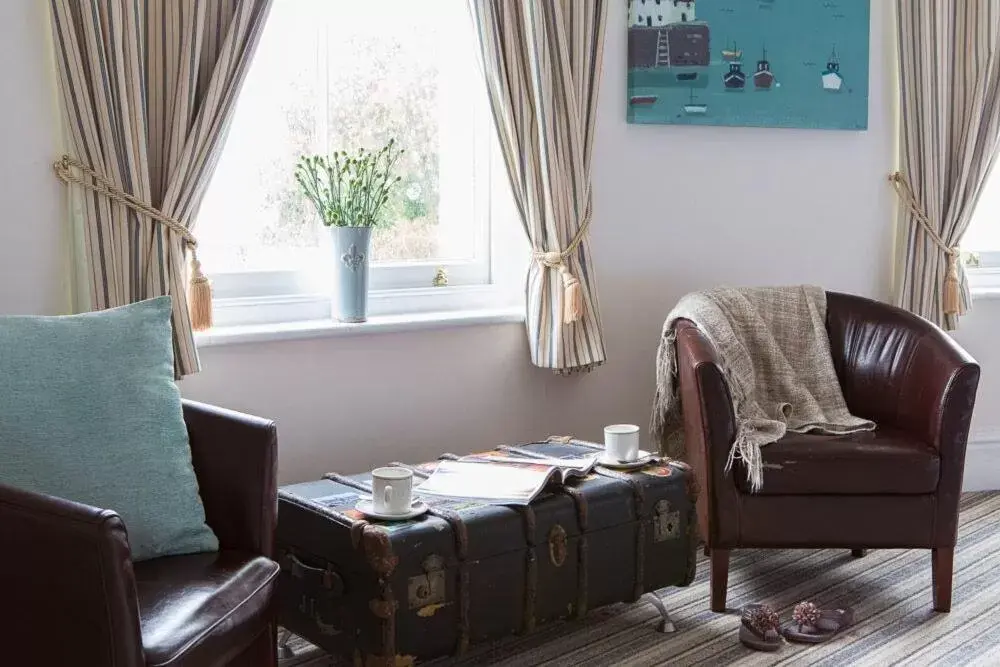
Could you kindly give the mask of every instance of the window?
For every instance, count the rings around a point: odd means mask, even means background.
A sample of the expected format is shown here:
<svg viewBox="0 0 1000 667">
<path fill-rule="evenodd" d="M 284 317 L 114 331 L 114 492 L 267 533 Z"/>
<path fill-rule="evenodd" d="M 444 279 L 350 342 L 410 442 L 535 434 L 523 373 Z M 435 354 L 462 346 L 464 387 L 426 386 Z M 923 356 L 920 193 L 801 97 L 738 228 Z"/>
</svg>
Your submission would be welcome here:
<svg viewBox="0 0 1000 667">
<path fill-rule="evenodd" d="M 323 0 L 275 0 L 236 108 L 227 141 L 198 217 L 199 256 L 214 282 L 218 326 L 328 318 L 334 261 L 329 234 L 298 190 L 292 173 L 300 155 L 379 147 L 393 136 L 406 151 L 395 172 L 402 178 L 388 207 L 391 225 L 373 233 L 370 309 L 372 315 L 496 306 L 496 298 L 509 303 L 511 290 L 499 290 L 498 253 L 514 257 L 510 238 L 490 225 L 497 193 L 510 197 L 506 177 L 494 146 L 494 132 L 476 50 L 477 44 L 465 0 L 342 2 Z M 448 287 L 432 287 L 441 268 L 447 272 Z M 517 229 L 508 218 L 499 227 Z"/>
<path fill-rule="evenodd" d="M 962 240 L 962 259 L 968 272 L 971 287 L 975 289 L 990 289 L 1000 290 L 1000 171 L 994 170 L 987 183 L 978 203 L 968 230 Z"/>
</svg>

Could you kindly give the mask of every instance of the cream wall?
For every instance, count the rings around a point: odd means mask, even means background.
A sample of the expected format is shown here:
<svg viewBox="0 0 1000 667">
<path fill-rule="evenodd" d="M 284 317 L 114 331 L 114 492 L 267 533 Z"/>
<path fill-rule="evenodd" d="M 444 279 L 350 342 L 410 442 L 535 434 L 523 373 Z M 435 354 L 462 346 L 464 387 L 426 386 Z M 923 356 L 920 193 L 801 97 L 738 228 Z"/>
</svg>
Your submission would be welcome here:
<svg viewBox="0 0 1000 667">
<path fill-rule="evenodd" d="M 713 285 L 811 282 L 885 299 L 890 283 L 892 192 L 885 181 L 893 154 L 888 2 L 875 2 L 873 6 L 870 126 L 864 133 L 754 129 L 635 126 L 625 124 L 625 15 L 613 10 L 607 30 L 603 90 L 595 152 L 595 220 L 592 237 L 610 363 L 590 375 L 560 378 L 529 366 L 522 325 L 510 324 L 213 347 L 203 350 L 204 372 L 181 383 L 184 395 L 275 418 L 279 423 L 281 481 L 308 479 L 328 470 L 352 471 L 396 458 L 417 460 L 443 453 L 563 432 L 599 439 L 602 424 L 625 421 L 646 424 L 653 385 L 653 357 L 663 316 L 683 292 Z M 0 234 L 0 312 L 60 312 L 66 308 L 62 203 L 49 164 L 57 153 L 56 110 L 45 40 L 44 3 L 28 0 L 0 2 L 0 53 L 8 65 L 0 84 L 5 103 L 0 109 L 0 209 L 5 215 Z M 982 302 L 957 337 L 983 361 L 985 377 L 975 424 L 976 433 L 1000 441 L 1000 387 L 991 374 L 995 346 L 992 328 L 1000 319 L 997 302 Z"/>
</svg>

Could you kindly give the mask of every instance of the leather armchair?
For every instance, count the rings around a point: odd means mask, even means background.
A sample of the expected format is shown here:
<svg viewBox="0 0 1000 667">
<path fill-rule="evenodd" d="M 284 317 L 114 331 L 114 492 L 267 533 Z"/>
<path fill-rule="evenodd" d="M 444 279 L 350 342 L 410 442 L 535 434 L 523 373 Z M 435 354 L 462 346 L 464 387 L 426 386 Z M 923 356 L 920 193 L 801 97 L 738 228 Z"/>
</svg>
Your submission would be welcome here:
<svg viewBox="0 0 1000 667">
<path fill-rule="evenodd" d="M 968 432 L 980 374 L 979 365 L 941 329 L 904 310 L 857 296 L 828 292 L 826 326 L 835 367 L 850 412 L 877 422 L 876 431 L 839 437 L 794 433 L 761 449 L 765 467 L 763 489 L 751 494 L 739 461 L 728 474 L 724 468 L 736 431 L 730 392 L 710 341 L 691 321 L 677 323 L 677 351 L 687 453 L 702 489 L 697 508 L 702 535 L 711 558 L 711 610 L 725 611 L 730 550 L 736 548 L 850 548 L 857 558 L 868 548 L 924 548 L 932 550 L 933 601 L 936 612 L 951 610 L 952 567 Z"/>
<path fill-rule="evenodd" d="M 276 665 L 274 594 L 279 566 L 271 560 L 276 519 L 276 434 L 273 422 L 185 400 L 184 415 L 190 437 L 192 456 L 208 521 L 220 540 L 220 552 L 160 558 L 137 563 L 131 561 L 126 527 L 115 512 L 0 485 L 0 599 L 3 664 L 87 667 L 189 667 L 233 665 L 252 667 Z"/>
</svg>

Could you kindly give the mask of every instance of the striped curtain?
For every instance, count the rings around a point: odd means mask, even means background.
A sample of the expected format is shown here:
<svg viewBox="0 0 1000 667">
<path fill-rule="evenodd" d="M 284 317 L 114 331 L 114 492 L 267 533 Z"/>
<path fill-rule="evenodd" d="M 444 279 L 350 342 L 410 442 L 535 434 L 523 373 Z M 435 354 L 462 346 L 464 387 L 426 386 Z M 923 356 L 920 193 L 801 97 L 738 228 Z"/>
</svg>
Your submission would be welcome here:
<svg viewBox="0 0 1000 667">
<path fill-rule="evenodd" d="M 996 46 L 1000 29 L 1000 0 L 897 0 L 897 9 L 901 104 L 901 173 L 912 191 L 914 206 L 901 207 L 900 258 L 895 284 L 897 304 L 942 326 L 953 330 L 971 301 L 963 269 L 957 261 L 957 246 L 968 226 L 1000 146 L 1000 55 Z M 956 308 L 945 308 L 943 285 L 948 279 L 950 257 L 956 257 L 959 291 Z M 927 223 L 936 234 L 924 228 Z"/>
<path fill-rule="evenodd" d="M 51 0 L 55 51 L 72 155 L 121 189 L 191 228 L 221 151 L 233 108 L 272 0 Z M 87 191 L 82 198 L 85 262 L 88 268 L 91 309 L 106 309 L 161 295 L 172 296 L 176 376 L 180 377 L 200 370 L 187 307 L 185 257 L 182 239 L 154 221 L 99 194 Z"/>
<path fill-rule="evenodd" d="M 535 254 L 527 280 L 527 325 L 532 363 L 562 373 L 589 370 L 605 362 L 605 353 L 591 253 L 586 233 L 592 214 L 591 161 L 607 7 L 606 0 L 470 0 L 480 44 L 487 89 L 518 212 Z"/>
</svg>

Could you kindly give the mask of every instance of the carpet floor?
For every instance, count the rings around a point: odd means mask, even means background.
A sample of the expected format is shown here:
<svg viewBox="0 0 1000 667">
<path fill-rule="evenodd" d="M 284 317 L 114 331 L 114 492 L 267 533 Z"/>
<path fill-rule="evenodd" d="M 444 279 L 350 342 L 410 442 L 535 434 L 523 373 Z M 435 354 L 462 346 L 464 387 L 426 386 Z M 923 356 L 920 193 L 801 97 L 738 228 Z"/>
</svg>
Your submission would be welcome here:
<svg viewBox="0 0 1000 667">
<path fill-rule="evenodd" d="M 890 665 L 999 665 L 1000 659 L 1000 493 L 970 493 L 962 498 L 958 546 L 955 552 L 953 606 L 951 614 L 934 614 L 931 605 L 931 567 L 929 550 L 877 550 L 855 560 L 848 550 L 744 550 L 732 552 L 727 614 L 709 612 L 708 562 L 700 559 L 696 581 L 689 587 L 660 591 L 678 629 L 672 634 L 656 633 L 657 611 L 645 600 L 632 605 L 615 605 L 596 610 L 580 621 L 555 624 L 528 635 L 473 647 L 462 660 L 446 659 L 420 663 L 429 667 L 466 667 L 490 665 L 509 667 L 544 666 L 553 667 L 735 665 L 885 666 Z M 755 653 L 738 643 L 739 608 L 749 602 L 764 602 L 772 605 L 785 620 L 795 603 L 807 598 L 824 607 L 853 606 L 858 623 L 828 643 L 810 646 L 786 643 L 776 654 Z M 279 661 L 282 667 L 341 667 L 339 663 L 296 636 L 290 643 L 297 656 Z"/>
</svg>

